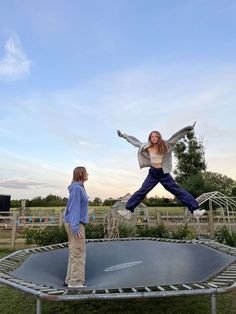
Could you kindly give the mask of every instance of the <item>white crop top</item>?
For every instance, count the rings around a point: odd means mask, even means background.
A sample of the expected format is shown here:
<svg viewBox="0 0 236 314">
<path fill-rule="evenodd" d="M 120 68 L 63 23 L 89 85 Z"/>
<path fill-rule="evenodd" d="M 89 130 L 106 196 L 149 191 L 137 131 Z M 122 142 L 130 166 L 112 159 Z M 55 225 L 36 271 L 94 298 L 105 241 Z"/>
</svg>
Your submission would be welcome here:
<svg viewBox="0 0 236 314">
<path fill-rule="evenodd" d="M 152 165 L 153 164 L 158 163 L 158 164 L 162 163 L 163 155 L 161 154 L 153 153 L 149 152 Z"/>
</svg>

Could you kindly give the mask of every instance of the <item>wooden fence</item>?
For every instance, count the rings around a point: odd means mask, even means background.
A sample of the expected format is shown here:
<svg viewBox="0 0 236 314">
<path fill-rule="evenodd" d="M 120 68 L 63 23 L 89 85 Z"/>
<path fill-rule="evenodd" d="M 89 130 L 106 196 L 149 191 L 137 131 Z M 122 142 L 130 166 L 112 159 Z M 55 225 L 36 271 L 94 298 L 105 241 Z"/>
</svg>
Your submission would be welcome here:
<svg viewBox="0 0 236 314">
<path fill-rule="evenodd" d="M 26 216 L 22 216 L 17 212 L 0 212 L 0 230 L 8 230 L 10 234 L 10 247 L 12 250 L 15 246 L 17 230 L 22 229 L 29 227 L 42 228 L 57 226 L 61 227 L 63 224 L 63 213 L 54 214 L 53 216 L 49 214 L 47 215 L 40 215 L 37 212 L 37 216 L 30 215 Z M 210 234 L 210 237 L 213 238 L 215 230 L 226 225 L 230 231 L 236 231 L 236 213 L 232 212 L 229 216 L 217 215 L 212 216 L 208 215 L 201 217 L 197 225 L 198 229 L 204 234 Z M 156 210 L 155 214 L 146 217 L 142 216 L 136 216 L 130 223 L 141 226 L 156 226 L 162 223 L 168 228 L 175 230 L 179 225 L 183 225 L 185 220 L 185 215 L 162 215 Z M 93 213 L 89 215 L 89 222 L 92 224 L 106 224 L 106 215 L 102 214 L 97 215 L 94 211 Z M 188 222 L 188 226 L 196 227 L 196 222 L 192 220 Z"/>
</svg>

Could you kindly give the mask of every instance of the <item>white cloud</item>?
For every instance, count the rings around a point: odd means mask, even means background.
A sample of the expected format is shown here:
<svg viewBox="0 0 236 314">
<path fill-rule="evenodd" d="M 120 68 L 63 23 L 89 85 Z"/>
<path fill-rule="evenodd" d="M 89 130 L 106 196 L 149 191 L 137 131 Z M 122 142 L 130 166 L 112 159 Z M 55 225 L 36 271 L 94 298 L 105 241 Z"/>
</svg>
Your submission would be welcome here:
<svg viewBox="0 0 236 314">
<path fill-rule="evenodd" d="M 31 189 L 41 187 L 48 187 L 49 185 L 44 183 L 36 182 L 30 180 L 20 179 L 16 179 L 12 180 L 8 179 L 1 179 L 0 182 L 0 186 L 1 188 L 14 189 Z"/>
<path fill-rule="evenodd" d="M 23 78 L 29 75 L 30 74 L 30 70 L 31 62 L 27 57 L 23 50 L 22 51 L 21 45 L 19 39 L 15 36 L 11 36 L 7 41 L 5 45 L 5 54 L 1 60 L 0 61 L 0 80 L 15 80 Z"/>
</svg>

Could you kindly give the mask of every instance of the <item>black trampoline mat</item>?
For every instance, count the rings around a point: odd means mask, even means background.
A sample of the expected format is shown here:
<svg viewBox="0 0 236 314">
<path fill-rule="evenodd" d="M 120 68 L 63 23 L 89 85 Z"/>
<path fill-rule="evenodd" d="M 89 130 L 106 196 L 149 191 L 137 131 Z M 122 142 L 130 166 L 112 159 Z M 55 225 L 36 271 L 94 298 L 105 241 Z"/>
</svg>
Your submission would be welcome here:
<svg viewBox="0 0 236 314">
<path fill-rule="evenodd" d="M 203 282 L 219 272 L 231 263 L 235 261 L 235 257 L 200 244 L 188 243 L 173 243 L 148 240 L 133 240 L 131 241 L 95 242 L 86 244 L 86 284 L 88 289 L 104 289 L 136 287 L 178 284 Z M 68 248 L 63 248 L 45 252 L 36 253 L 31 255 L 15 270 L 10 273 L 14 277 L 37 284 L 42 284 L 58 288 L 62 288 L 66 276 L 68 253 Z"/>
</svg>

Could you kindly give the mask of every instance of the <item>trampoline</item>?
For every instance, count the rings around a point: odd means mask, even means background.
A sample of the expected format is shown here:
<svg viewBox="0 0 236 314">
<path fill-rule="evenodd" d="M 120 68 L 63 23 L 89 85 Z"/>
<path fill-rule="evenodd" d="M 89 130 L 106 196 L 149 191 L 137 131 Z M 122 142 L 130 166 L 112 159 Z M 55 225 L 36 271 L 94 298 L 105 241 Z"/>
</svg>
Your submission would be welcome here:
<svg viewBox="0 0 236 314">
<path fill-rule="evenodd" d="M 94 299 L 105 299 L 155 297 L 162 297 L 186 295 L 202 295 L 207 294 L 212 296 L 212 313 L 216 312 L 215 294 L 233 291 L 236 287 L 236 249 L 218 243 L 214 241 L 203 241 L 197 240 L 191 241 L 151 238 L 136 238 L 132 239 L 117 239 L 87 240 L 86 247 L 86 288 L 82 290 L 70 290 L 63 286 L 66 273 L 68 254 L 68 244 L 66 243 L 18 251 L 0 260 L 0 282 L 37 296 L 37 313 L 41 313 L 43 299 L 59 301 Z"/>
</svg>

